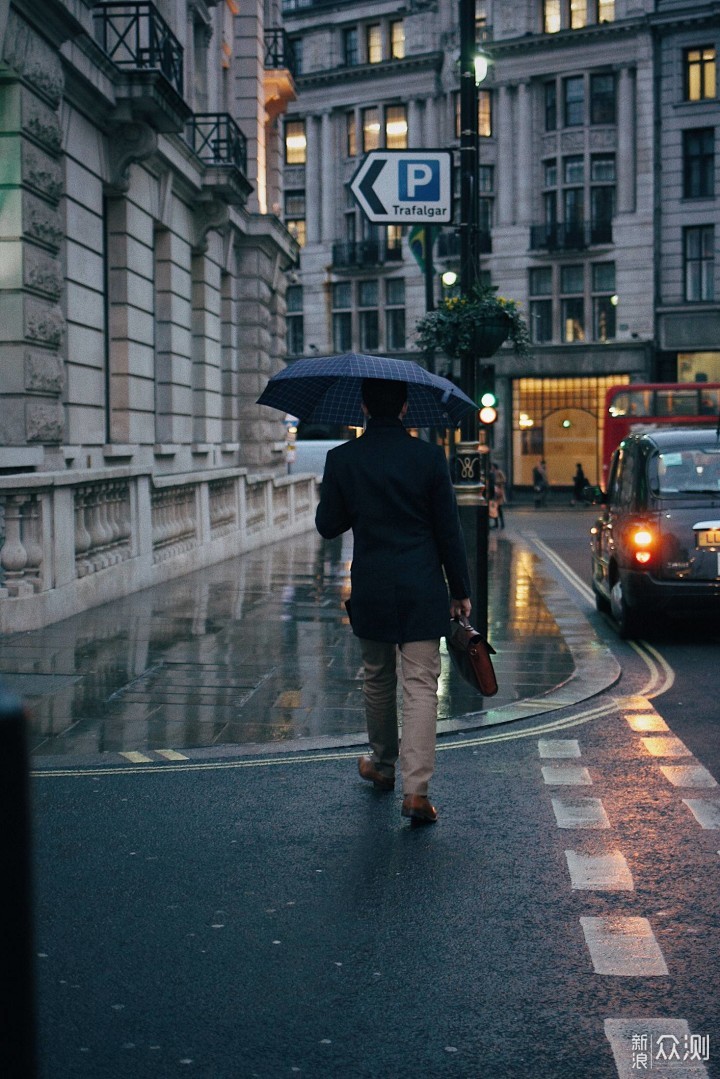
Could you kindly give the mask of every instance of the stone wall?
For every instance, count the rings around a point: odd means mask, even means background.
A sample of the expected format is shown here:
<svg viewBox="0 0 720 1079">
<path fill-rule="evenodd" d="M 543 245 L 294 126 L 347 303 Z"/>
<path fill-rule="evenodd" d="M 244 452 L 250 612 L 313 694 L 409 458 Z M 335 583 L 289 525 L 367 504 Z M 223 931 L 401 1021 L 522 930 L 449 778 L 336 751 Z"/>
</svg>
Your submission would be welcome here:
<svg viewBox="0 0 720 1079">
<path fill-rule="evenodd" d="M 34 629 L 127 594 L 313 528 L 318 482 L 314 475 L 283 476 L 253 475 L 242 469 L 219 470 L 203 477 L 175 475 L 159 478 L 132 468 L 107 469 L 6 478 L 0 498 L 4 519 L 4 543 L 0 552 L 0 634 Z"/>
</svg>

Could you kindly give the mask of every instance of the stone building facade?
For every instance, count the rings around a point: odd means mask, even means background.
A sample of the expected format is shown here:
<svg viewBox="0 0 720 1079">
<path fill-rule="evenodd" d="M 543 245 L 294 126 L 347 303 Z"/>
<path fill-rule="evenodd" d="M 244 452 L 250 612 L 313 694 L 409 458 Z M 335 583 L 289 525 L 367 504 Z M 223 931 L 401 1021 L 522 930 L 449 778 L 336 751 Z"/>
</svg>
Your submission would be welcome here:
<svg viewBox="0 0 720 1079">
<path fill-rule="evenodd" d="M 486 79 L 479 84 L 480 276 L 522 304 L 534 340 L 532 359 L 520 361 L 506 344 L 494 359 L 501 418 L 493 434 L 496 453 L 514 484 L 530 484 L 533 464 L 544 455 L 553 484 L 568 484 L 578 459 L 594 481 L 600 476 L 605 390 L 620 381 L 693 379 L 699 374 L 720 382 L 720 330 L 714 257 L 719 221 L 714 146 L 718 117 L 716 59 L 720 36 L 720 4 L 679 0 L 489 0 L 477 4 L 477 41 L 491 58 Z M 289 357 L 350 348 L 415 356 L 415 326 L 427 307 L 423 272 L 412 251 L 417 229 L 368 225 L 349 191 L 350 180 L 368 149 L 459 148 L 458 4 L 454 0 L 398 5 L 380 0 L 358 4 L 324 0 L 285 0 L 284 20 L 301 62 L 297 96 L 285 116 L 285 220 L 303 245 L 296 280 L 288 295 Z M 458 229 L 439 229 L 434 242 L 434 300 L 441 296 L 440 273 L 460 266 Z"/>
<path fill-rule="evenodd" d="M 0 0 L 0 499 L 3 508 L 0 559 L 0 630 L 38 625 L 312 524 L 313 480 L 287 480 L 283 417 L 254 404 L 265 383 L 285 363 L 285 274 L 296 259 L 296 244 L 276 214 L 282 202 L 279 118 L 295 92 L 290 54 L 274 4 L 231 0 L 159 0 L 155 3 L 99 3 L 92 0 Z"/>
</svg>

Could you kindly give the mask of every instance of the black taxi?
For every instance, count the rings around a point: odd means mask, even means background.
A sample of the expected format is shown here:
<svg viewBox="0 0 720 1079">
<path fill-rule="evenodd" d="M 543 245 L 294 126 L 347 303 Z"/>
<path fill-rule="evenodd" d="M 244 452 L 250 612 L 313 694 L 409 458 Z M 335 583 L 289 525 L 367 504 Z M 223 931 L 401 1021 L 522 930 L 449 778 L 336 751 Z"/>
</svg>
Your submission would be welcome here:
<svg viewBox="0 0 720 1079">
<path fill-rule="evenodd" d="M 622 637 L 637 637 L 650 614 L 705 611 L 720 615 L 720 439 L 713 430 L 668 429 L 627 436 L 613 454 L 606 493 L 602 496 L 603 512 L 591 530 L 592 584 L 598 609 L 611 612 Z"/>
</svg>

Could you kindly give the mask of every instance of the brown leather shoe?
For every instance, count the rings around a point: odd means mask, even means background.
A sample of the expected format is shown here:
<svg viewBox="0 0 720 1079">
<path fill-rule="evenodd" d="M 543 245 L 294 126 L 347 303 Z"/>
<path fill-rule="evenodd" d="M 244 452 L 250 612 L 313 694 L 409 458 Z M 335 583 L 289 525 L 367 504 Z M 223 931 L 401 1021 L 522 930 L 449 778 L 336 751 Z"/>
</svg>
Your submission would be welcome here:
<svg viewBox="0 0 720 1079">
<path fill-rule="evenodd" d="M 436 823 L 438 816 L 437 811 L 426 796 L 412 794 L 404 796 L 402 804 L 401 815 L 405 817 L 409 817 L 413 822 L 428 823 Z"/>
<path fill-rule="evenodd" d="M 374 767 L 371 756 L 361 756 L 358 760 L 358 768 L 360 776 L 365 780 L 373 783 L 378 790 L 389 791 L 393 790 L 395 785 L 395 780 L 393 776 L 389 776 L 380 772 Z"/>
</svg>

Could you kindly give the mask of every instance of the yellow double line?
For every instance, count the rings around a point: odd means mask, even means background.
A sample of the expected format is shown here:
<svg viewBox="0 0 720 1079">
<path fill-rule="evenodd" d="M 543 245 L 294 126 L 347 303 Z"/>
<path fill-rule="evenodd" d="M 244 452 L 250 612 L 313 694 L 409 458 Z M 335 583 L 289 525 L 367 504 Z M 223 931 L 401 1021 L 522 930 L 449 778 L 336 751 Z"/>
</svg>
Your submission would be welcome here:
<svg viewBox="0 0 720 1079">
<path fill-rule="evenodd" d="M 291 755 L 272 757 L 244 758 L 236 760 L 208 761 L 187 761 L 183 763 L 151 764 L 93 767 L 70 769 L 48 769 L 33 771 L 32 777 L 69 777 L 147 774 L 175 774 L 198 771 L 257 768 L 298 765 L 353 759 L 357 756 L 357 750 L 320 753 L 304 753 L 300 751 Z M 613 700 L 585 711 L 523 730 L 510 730 L 458 740 L 438 743 L 438 751 L 449 751 L 536 736 L 586 723 L 595 718 L 617 711 L 617 702 Z"/>
</svg>

